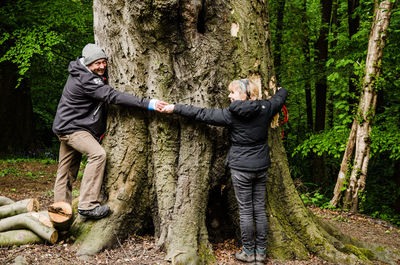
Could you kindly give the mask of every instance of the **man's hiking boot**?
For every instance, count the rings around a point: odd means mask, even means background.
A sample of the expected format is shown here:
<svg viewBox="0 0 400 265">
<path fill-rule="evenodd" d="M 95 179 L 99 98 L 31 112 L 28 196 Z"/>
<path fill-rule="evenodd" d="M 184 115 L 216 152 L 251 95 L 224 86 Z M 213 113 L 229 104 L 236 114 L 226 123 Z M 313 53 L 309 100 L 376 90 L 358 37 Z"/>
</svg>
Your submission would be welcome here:
<svg viewBox="0 0 400 265">
<path fill-rule="evenodd" d="M 105 217 L 109 214 L 110 210 L 109 206 L 105 205 L 101 205 L 103 206 L 98 206 L 93 209 L 89 210 L 82 210 L 78 209 L 79 216 L 84 219 L 96 219 L 94 220 L 100 219 Z"/>
<path fill-rule="evenodd" d="M 259 264 L 264 264 L 266 257 L 266 249 L 264 248 L 265 249 L 260 248 L 256 248 L 255 253 L 255 259 L 258 265 Z"/>
<path fill-rule="evenodd" d="M 254 262 L 255 260 L 254 249 L 250 250 L 249 250 L 244 247 L 243 247 L 241 251 L 235 253 L 235 258 L 240 261 L 245 262 Z"/>
</svg>

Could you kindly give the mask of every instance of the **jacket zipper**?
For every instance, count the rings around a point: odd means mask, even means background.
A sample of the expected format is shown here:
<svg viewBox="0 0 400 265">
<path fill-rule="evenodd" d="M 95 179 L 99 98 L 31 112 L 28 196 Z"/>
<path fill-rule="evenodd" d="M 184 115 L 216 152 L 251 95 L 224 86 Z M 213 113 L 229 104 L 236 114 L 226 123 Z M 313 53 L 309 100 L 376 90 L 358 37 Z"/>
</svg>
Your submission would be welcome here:
<svg viewBox="0 0 400 265">
<path fill-rule="evenodd" d="M 105 102 L 100 102 L 93 114 L 93 120 L 95 120 L 95 117 L 98 112 L 100 108 L 104 103 Z"/>
</svg>

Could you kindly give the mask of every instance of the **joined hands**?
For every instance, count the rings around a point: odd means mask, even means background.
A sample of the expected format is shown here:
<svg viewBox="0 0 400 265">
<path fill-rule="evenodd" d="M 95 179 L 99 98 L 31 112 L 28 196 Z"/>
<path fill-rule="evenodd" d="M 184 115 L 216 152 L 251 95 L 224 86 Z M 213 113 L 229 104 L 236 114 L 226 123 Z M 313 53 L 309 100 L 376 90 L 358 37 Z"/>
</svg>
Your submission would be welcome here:
<svg viewBox="0 0 400 265">
<path fill-rule="evenodd" d="M 174 110 L 175 105 L 174 104 L 170 104 L 166 102 L 159 100 L 158 100 L 155 105 L 155 109 L 157 112 L 164 113 L 172 114 Z"/>
</svg>

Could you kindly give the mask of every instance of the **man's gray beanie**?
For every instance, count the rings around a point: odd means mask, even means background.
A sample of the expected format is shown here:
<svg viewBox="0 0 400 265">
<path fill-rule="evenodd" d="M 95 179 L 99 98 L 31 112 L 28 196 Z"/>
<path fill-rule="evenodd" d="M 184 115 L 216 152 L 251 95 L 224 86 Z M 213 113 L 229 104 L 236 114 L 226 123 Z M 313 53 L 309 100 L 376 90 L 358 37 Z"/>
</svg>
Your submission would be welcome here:
<svg viewBox="0 0 400 265">
<path fill-rule="evenodd" d="M 82 57 L 83 55 L 85 65 L 89 65 L 94 62 L 100 59 L 105 59 L 107 60 L 108 58 L 105 53 L 104 50 L 95 44 L 89 43 L 83 48 L 82 53 Z"/>
</svg>

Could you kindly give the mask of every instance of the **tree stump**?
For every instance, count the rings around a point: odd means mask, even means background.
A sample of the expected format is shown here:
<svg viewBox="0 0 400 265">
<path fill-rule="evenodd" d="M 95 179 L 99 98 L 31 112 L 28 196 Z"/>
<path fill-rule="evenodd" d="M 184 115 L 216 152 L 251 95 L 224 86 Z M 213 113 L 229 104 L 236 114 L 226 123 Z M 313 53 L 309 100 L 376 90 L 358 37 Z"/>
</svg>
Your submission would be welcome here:
<svg viewBox="0 0 400 265">
<path fill-rule="evenodd" d="M 64 231 L 68 230 L 73 221 L 73 212 L 72 207 L 69 203 L 65 202 L 55 202 L 48 207 L 48 215 L 50 220 L 54 227 L 55 228 L 60 231 Z"/>
</svg>

